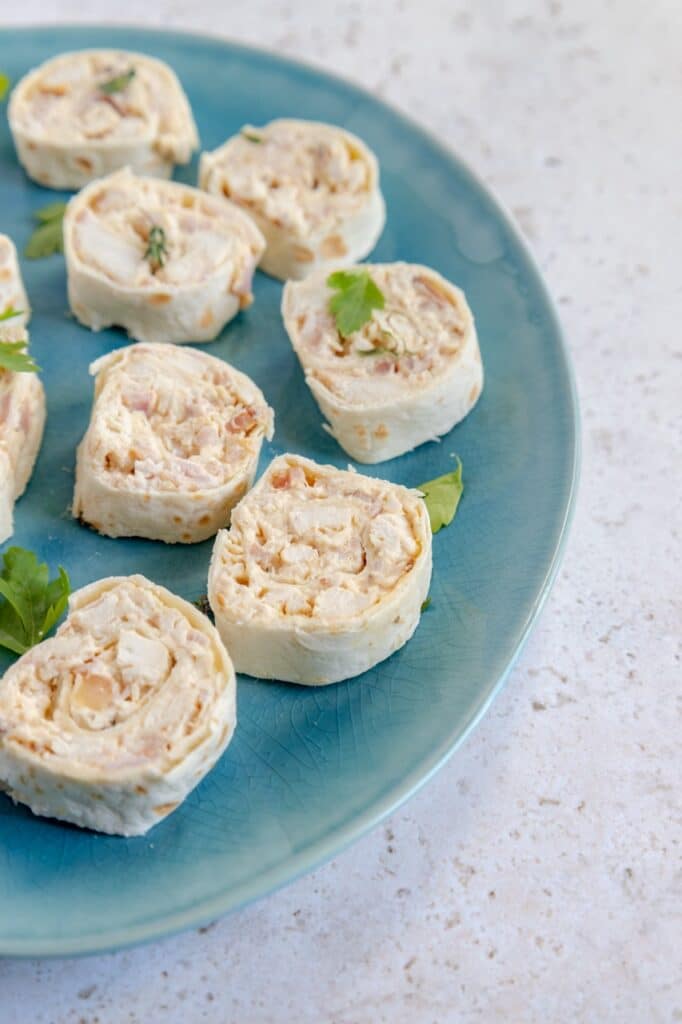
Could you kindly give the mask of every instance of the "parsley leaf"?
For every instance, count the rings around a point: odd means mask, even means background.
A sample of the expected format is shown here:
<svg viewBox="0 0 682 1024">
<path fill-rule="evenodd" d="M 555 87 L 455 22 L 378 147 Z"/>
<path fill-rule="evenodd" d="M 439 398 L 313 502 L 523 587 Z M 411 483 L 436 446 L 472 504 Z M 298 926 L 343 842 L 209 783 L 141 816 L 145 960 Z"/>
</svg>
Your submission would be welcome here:
<svg viewBox="0 0 682 1024">
<path fill-rule="evenodd" d="M 30 259 L 39 259 L 63 251 L 63 235 L 62 226 L 64 213 L 67 204 L 63 202 L 56 202 L 34 212 L 34 218 L 39 224 L 30 238 L 25 250 L 26 257 Z"/>
<path fill-rule="evenodd" d="M 39 562 L 34 553 L 19 547 L 11 547 L 3 555 L 4 567 L 0 573 L 0 644 L 17 654 L 22 654 L 44 638 L 53 627 L 66 609 L 71 588 L 68 574 L 60 565 L 57 578 L 49 581 L 47 564 Z"/>
<path fill-rule="evenodd" d="M 62 219 L 66 208 L 66 203 L 61 201 L 57 201 L 46 206 L 34 212 L 34 218 L 40 223 L 48 223 L 53 221 Z"/>
<path fill-rule="evenodd" d="M 11 81 L 8 75 L 0 71 L 0 101 L 4 100 L 10 88 Z"/>
<path fill-rule="evenodd" d="M 15 309 L 10 305 L 4 312 L 0 313 L 0 322 L 5 321 L 18 316 L 22 315 L 24 311 Z"/>
<path fill-rule="evenodd" d="M 430 606 L 432 602 L 432 600 L 430 596 L 424 600 L 424 601 L 421 606 L 421 613 L 424 613 Z"/>
<path fill-rule="evenodd" d="M 240 134 L 247 140 L 255 144 L 262 143 L 263 140 L 261 135 L 257 134 L 255 130 L 247 127 L 241 128 Z"/>
<path fill-rule="evenodd" d="M 98 87 L 99 91 L 106 95 L 111 95 L 123 91 L 130 83 L 136 74 L 136 69 L 130 68 L 129 70 L 102 83 Z"/>
<path fill-rule="evenodd" d="M 207 595 L 203 595 L 192 602 L 193 605 L 201 612 L 208 617 L 212 619 L 213 615 L 211 607 Z"/>
<path fill-rule="evenodd" d="M 432 533 L 437 533 L 441 528 L 450 524 L 454 518 L 464 488 L 462 476 L 462 463 L 458 457 L 456 469 L 440 477 L 420 485 L 417 489 L 423 493 L 429 516 Z"/>
<path fill-rule="evenodd" d="M 153 225 L 149 231 L 147 248 L 143 257 L 148 260 L 152 274 L 154 274 L 165 265 L 167 254 L 167 250 L 166 235 L 164 229 L 158 225 Z"/>
<path fill-rule="evenodd" d="M 26 350 L 28 342 L 26 338 L 15 342 L 4 342 L 0 341 L 0 368 L 11 371 L 20 372 L 38 372 L 40 368 Z"/>
<path fill-rule="evenodd" d="M 370 349 L 356 349 L 356 352 L 359 356 L 364 357 L 382 355 L 386 355 L 396 359 L 400 358 L 398 354 L 394 349 L 381 345 L 379 345 Z"/>
<path fill-rule="evenodd" d="M 337 328 L 341 336 L 345 337 L 358 330 L 370 320 L 374 309 L 383 309 L 385 302 L 383 295 L 366 270 L 340 270 L 329 275 L 326 284 L 337 292 L 329 299 L 329 310 L 335 318 Z"/>
</svg>

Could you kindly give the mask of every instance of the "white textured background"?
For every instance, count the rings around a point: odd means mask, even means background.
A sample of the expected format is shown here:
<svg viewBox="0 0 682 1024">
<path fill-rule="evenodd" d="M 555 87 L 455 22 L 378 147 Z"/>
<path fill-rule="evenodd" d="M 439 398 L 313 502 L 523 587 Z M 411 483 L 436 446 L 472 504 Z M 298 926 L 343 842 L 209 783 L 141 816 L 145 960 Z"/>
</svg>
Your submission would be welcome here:
<svg viewBox="0 0 682 1024">
<path fill-rule="evenodd" d="M 680 513 L 682 370 L 682 4 L 677 0 L 555 0 L 520 3 L 491 0 L 375 0 L 371 2 L 187 0 L 25 0 L 0 8 L 0 24 L 56 20 L 129 21 L 215 32 L 296 55 L 349 76 L 415 116 L 461 152 L 507 203 L 532 245 L 558 304 L 575 360 L 583 414 L 584 464 L 579 506 L 564 567 L 538 627 L 504 692 L 472 738 L 433 782 L 388 821 L 331 863 L 287 889 L 217 924 L 135 951 L 80 961 L 0 962 L 0 1023 L 21 1024 L 280 1024 L 441 1024 L 453 1022 L 644 1024 L 682 1020 L 680 836 Z"/>
</svg>

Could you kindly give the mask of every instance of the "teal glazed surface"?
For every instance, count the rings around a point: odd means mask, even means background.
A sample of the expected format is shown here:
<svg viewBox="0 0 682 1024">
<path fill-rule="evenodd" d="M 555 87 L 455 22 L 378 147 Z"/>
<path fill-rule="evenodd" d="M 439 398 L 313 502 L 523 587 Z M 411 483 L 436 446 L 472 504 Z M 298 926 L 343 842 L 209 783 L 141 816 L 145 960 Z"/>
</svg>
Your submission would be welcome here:
<svg viewBox="0 0 682 1024">
<path fill-rule="evenodd" d="M 441 441 L 364 472 L 413 486 L 452 469 L 454 452 L 463 460 L 466 490 L 455 522 L 435 537 L 432 602 L 410 644 L 375 669 L 350 682 L 315 690 L 240 678 L 237 733 L 223 758 L 177 812 L 144 837 L 130 840 L 96 835 L 37 817 L 0 795 L 0 955 L 63 955 L 104 950 L 150 939 L 208 920 L 281 885 L 343 847 L 412 793 L 458 745 L 498 692 L 552 583 L 570 513 L 577 472 L 577 411 L 571 371 L 553 310 L 539 275 L 518 234 L 490 195 L 457 159 L 405 118 L 352 85 L 279 57 L 212 39 L 128 28 L 53 28 L 0 30 L 0 66 L 14 81 L 42 60 L 65 50 L 108 45 L 146 52 L 171 63 L 190 97 L 204 148 L 214 148 L 247 121 L 257 125 L 280 115 L 318 119 L 343 125 L 365 139 L 379 155 L 388 213 L 386 228 L 371 258 L 380 261 L 403 259 L 433 266 L 465 290 L 476 318 L 486 374 L 484 394 L 470 417 Z M 68 316 L 63 257 L 21 263 L 33 310 L 31 347 L 42 368 L 49 410 L 45 439 L 29 490 L 16 507 L 15 543 L 35 549 L 53 567 L 62 562 L 76 587 L 105 575 L 141 572 L 191 600 L 204 593 L 211 543 L 172 547 L 150 541 L 104 539 L 69 518 L 75 448 L 88 422 L 92 391 L 87 364 L 127 340 L 118 330 L 92 334 Z M 239 316 L 207 350 L 252 375 L 277 413 L 274 442 L 264 446 L 261 469 L 275 454 L 291 450 L 344 468 L 349 459 L 325 432 L 280 320 L 281 284 L 257 274 L 254 307 Z M 0 126 L 0 230 L 10 234 L 21 253 L 32 230 L 32 212 L 60 196 L 30 183 L 17 163 L 3 110 Z M 175 177 L 195 184 L 196 160 Z"/>
</svg>

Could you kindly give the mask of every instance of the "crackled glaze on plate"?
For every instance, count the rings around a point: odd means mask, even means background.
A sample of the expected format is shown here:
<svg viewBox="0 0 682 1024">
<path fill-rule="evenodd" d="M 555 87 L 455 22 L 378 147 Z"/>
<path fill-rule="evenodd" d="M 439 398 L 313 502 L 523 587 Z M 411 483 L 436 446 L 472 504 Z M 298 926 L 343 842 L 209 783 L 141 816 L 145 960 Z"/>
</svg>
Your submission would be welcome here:
<svg viewBox="0 0 682 1024">
<path fill-rule="evenodd" d="M 431 265 L 464 288 L 476 318 L 486 373 L 484 396 L 467 420 L 439 442 L 365 471 L 413 486 L 451 469 L 456 452 L 465 466 L 466 492 L 454 525 L 435 536 L 432 602 L 411 642 L 389 660 L 358 679 L 318 691 L 240 678 L 237 732 L 220 763 L 176 813 L 143 838 L 128 840 L 99 836 L 35 817 L 0 796 L 0 955 L 62 955 L 115 948 L 200 923 L 279 886 L 336 851 L 391 810 L 432 773 L 479 719 L 506 676 L 551 585 L 570 511 L 577 469 L 577 413 L 571 373 L 552 306 L 525 247 L 497 204 L 462 164 L 416 126 L 354 86 L 293 62 L 217 40 L 137 29 L 53 28 L 0 31 L 1 64 L 14 80 L 31 67 L 62 50 L 104 45 L 144 51 L 172 64 L 189 95 L 205 149 L 213 149 L 247 121 L 255 124 L 290 115 L 339 123 L 368 141 L 380 158 L 389 218 L 372 260 L 406 259 Z M 14 541 L 69 569 L 75 587 L 107 574 L 139 572 L 191 599 L 204 593 L 211 541 L 189 548 L 144 541 L 103 539 L 69 518 L 76 445 L 87 425 L 92 393 L 88 362 L 127 341 L 117 330 L 93 335 L 68 317 L 63 258 L 21 264 L 33 307 L 32 348 L 43 369 L 49 410 L 45 440 L 28 493 L 17 505 Z M 326 432 L 280 321 L 281 284 L 258 274 L 254 306 L 226 328 L 219 340 L 205 349 L 252 375 L 277 413 L 275 439 L 263 447 L 261 469 L 275 453 L 292 450 L 345 468 L 349 460 Z M 32 231 L 31 212 L 61 197 L 29 182 L 17 164 L 5 119 L 0 124 L 0 225 L 22 249 Z M 197 161 L 175 177 L 194 183 Z"/>
</svg>

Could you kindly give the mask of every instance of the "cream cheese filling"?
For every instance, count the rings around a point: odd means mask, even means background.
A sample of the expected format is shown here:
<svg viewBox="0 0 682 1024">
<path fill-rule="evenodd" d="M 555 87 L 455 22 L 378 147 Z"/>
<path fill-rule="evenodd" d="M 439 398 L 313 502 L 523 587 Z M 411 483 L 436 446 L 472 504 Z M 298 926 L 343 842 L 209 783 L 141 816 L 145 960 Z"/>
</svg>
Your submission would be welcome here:
<svg viewBox="0 0 682 1024">
<path fill-rule="evenodd" d="M 367 270 L 385 298 L 384 309 L 374 309 L 368 322 L 347 337 L 341 337 L 329 308 L 329 299 L 333 292 L 326 284 L 327 274 L 287 286 L 288 296 L 285 300 L 285 313 L 307 376 L 320 382 L 330 393 L 349 405 L 383 404 L 399 398 L 408 390 L 425 388 L 448 370 L 462 349 L 471 326 L 471 316 L 464 302 L 453 289 L 444 287 L 442 279 L 424 267 L 401 263 L 358 266 L 359 271 Z"/>
<path fill-rule="evenodd" d="M 199 493 L 224 486 L 241 473 L 246 473 L 259 450 L 263 437 L 272 433 L 272 414 L 256 385 L 222 361 L 195 350 L 166 345 L 139 345 L 124 348 L 118 361 L 107 355 L 97 383 L 95 409 L 87 436 L 88 461 L 119 490 Z M 91 372 L 98 373 L 100 363 L 94 363 Z"/>
<path fill-rule="evenodd" d="M 182 612 L 181 604 L 164 601 L 162 591 L 138 577 L 121 578 L 72 611 L 56 636 L 31 650 L 4 679 L 0 707 L 0 725 L 3 742 L 22 747 L 55 771 L 76 777 L 81 773 L 105 780 L 152 762 L 159 771 L 169 771 L 214 729 L 214 706 L 227 681 L 211 626 L 204 632 Z"/>
<path fill-rule="evenodd" d="M 19 92 L 12 109 L 13 129 L 22 131 L 35 140 L 57 142 L 62 146 L 130 142 L 138 140 L 156 140 L 160 150 L 168 149 L 167 157 L 176 162 L 187 162 L 198 141 L 190 109 L 175 76 L 163 63 L 139 54 L 101 50 L 64 54 L 50 61 L 31 75 Z M 110 94 L 100 88 L 106 83 L 133 70 L 134 74 L 124 88 Z"/>
<path fill-rule="evenodd" d="M 75 255 L 86 266 L 93 269 L 118 286 L 134 289 L 156 289 L 165 285 L 171 288 L 200 284 L 225 268 L 232 267 L 230 286 L 235 293 L 249 297 L 253 267 L 260 253 L 257 236 L 245 218 L 205 194 L 176 184 L 119 173 L 101 187 L 90 192 L 86 203 L 78 203 L 73 216 L 72 238 Z M 155 227 L 163 232 L 165 256 L 163 265 L 157 267 L 147 255 L 150 243 L 150 234 Z"/>
<path fill-rule="evenodd" d="M 365 147 L 347 133 L 333 126 L 307 121 L 277 120 L 261 128 L 246 127 L 216 154 L 211 154 L 213 162 L 206 187 L 212 192 L 218 192 L 277 227 L 303 239 L 319 231 L 341 223 L 363 208 L 376 185 L 376 168 Z"/>
<path fill-rule="evenodd" d="M 260 483 L 234 511 L 230 530 L 221 536 L 222 549 L 214 581 L 218 604 L 225 614 L 251 622 L 279 620 L 306 628 L 352 619 L 382 601 L 412 569 L 421 552 L 422 523 L 419 516 L 418 497 L 412 492 L 400 490 L 385 482 L 319 465 L 292 456 L 277 460 Z"/>
</svg>

